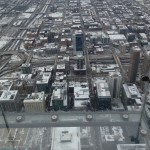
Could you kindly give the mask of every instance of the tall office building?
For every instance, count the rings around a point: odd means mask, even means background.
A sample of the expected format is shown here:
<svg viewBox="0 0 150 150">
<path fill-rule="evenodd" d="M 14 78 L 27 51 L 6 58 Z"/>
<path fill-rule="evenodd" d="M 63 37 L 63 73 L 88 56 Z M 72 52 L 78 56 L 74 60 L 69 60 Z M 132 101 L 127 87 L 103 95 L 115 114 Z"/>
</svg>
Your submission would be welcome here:
<svg viewBox="0 0 150 150">
<path fill-rule="evenodd" d="M 84 62 L 84 58 L 82 57 L 78 57 L 77 62 L 77 69 L 83 69 Z"/>
<path fill-rule="evenodd" d="M 74 53 L 75 55 L 82 54 L 83 54 L 84 50 L 84 36 L 82 31 L 80 30 L 76 30 L 73 35 L 73 47 Z"/>
<path fill-rule="evenodd" d="M 120 73 L 121 72 L 110 72 L 109 75 L 108 79 L 109 87 L 112 99 L 113 98 L 118 98 L 120 95 L 121 86 L 122 82 L 122 77 Z"/>
<path fill-rule="evenodd" d="M 150 53 L 147 53 L 147 51 L 144 55 L 144 61 L 142 67 L 143 65 L 142 72 L 144 74 L 148 74 L 146 75 L 150 74 Z"/>
<path fill-rule="evenodd" d="M 137 46 L 136 46 L 132 48 L 131 55 L 131 59 L 129 69 L 129 81 L 130 83 L 134 83 L 136 81 L 136 77 L 137 75 L 138 69 L 140 58 L 140 53 L 141 49 Z"/>
<path fill-rule="evenodd" d="M 101 80 L 101 81 L 96 82 L 96 93 L 97 99 L 98 107 L 100 110 L 104 110 L 111 109 L 111 95 L 109 89 L 108 84 L 105 80 Z"/>
</svg>

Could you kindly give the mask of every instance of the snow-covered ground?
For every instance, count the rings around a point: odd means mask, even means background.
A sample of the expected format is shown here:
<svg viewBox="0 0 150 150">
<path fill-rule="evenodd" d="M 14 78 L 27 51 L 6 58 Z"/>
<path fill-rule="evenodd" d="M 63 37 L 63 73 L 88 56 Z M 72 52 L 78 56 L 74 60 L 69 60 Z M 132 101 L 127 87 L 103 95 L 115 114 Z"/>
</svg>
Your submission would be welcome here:
<svg viewBox="0 0 150 150">
<path fill-rule="evenodd" d="M 27 13 L 34 12 L 36 8 L 36 6 L 33 6 L 31 7 L 25 11 Z"/>
<path fill-rule="evenodd" d="M 4 47 L 10 40 L 10 38 L 6 36 L 2 36 L 0 39 L 0 49 Z"/>
<path fill-rule="evenodd" d="M 30 18 L 31 14 L 32 13 L 22 13 L 19 17 L 19 19 L 26 19 Z"/>
</svg>

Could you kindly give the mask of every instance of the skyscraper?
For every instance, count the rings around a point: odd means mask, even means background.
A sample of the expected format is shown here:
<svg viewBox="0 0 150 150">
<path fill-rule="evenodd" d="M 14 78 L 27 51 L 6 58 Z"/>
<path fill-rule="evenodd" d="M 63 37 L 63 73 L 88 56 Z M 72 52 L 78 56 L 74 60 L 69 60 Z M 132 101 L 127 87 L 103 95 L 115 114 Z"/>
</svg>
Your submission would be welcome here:
<svg viewBox="0 0 150 150">
<path fill-rule="evenodd" d="M 136 46 L 132 48 L 131 55 L 131 59 L 129 69 L 129 81 L 130 83 L 134 83 L 136 81 L 136 77 L 137 75 L 138 69 L 140 58 L 140 53 L 141 49 L 137 46 Z"/>
<path fill-rule="evenodd" d="M 84 61 L 85 60 L 81 57 L 78 57 L 77 62 L 77 69 L 83 69 Z"/>
<path fill-rule="evenodd" d="M 150 53 L 146 52 L 145 51 L 144 57 L 144 61 L 142 67 L 143 65 L 142 72 L 144 74 L 148 74 L 146 75 L 150 74 Z"/>
<path fill-rule="evenodd" d="M 113 98 L 118 98 L 120 96 L 120 92 L 122 80 L 122 76 L 121 76 L 120 72 L 110 72 L 109 75 L 108 79 L 109 87 L 112 99 Z"/>
<path fill-rule="evenodd" d="M 80 30 L 76 30 L 73 35 L 73 46 L 74 54 L 77 54 L 75 55 L 79 54 L 83 54 L 84 48 L 84 39 L 83 32 Z"/>
</svg>

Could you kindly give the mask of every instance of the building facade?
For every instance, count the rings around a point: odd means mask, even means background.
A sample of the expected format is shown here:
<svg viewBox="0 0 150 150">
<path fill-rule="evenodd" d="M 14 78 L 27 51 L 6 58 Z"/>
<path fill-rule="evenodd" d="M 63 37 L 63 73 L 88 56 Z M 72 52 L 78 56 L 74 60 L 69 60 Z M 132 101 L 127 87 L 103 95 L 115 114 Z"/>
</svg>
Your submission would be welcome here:
<svg viewBox="0 0 150 150">
<path fill-rule="evenodd" d="M 75 55 L 79 54 L 83 54 L 84 50 L 84 36 L 82 31 L 81 30 L 77 31 L 77 29 L 73 35 L 73 47 L 74 53 Z"/>
<path fill-rule="evenodd" d="M 120 73 L 121 72 L 111 72 L 109 73 L 108 82 L 111 95 L 112 98 L 119 98 L 120 97 L 120 93 L 122 81 L 122 77 Z"/>
<path fill-rule="evenodd" d="M 12 112 L 15 111 L 19 111 L 21 108 L 21 103 L 19 94 L 17 90 L 3 90 L 5 91 L 0 91 L 0 104 L 2 108 L 4 111 L 8 111 Z"/>
<path fill-rule="evenodd" d="M 28 112 L 45 112 L 45 96 L 44 92 L 40 92 L 38 93 L 34 93 L 30 94 L 24 99 L 23 104 L 24 102 L 25 111 Z"/>
<path fill-rule="evenodd" d="M 138 68 L 140 60 L 140 55 L 141 49 L 138 47 L 136 46 L 132 48 L 131 56 L 131 60 L 130 63 L 131 61 L 129 68 L 129 81 L 130 83 L 134 83 L 136 81 L 137 71 L 138 73 Z"/>
</svg>

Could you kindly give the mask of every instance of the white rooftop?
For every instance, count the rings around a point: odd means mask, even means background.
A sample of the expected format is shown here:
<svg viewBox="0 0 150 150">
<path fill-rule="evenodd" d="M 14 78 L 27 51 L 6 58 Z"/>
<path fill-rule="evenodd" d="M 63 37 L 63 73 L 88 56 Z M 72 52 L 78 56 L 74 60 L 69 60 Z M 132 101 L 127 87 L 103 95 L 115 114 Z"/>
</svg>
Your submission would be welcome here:
<svg viewBox="0 0 150 150">
<path fill-rule="evenodd" d="M 0 90 L 10 90 L 12 83 L 12 81 L 6 80 L 0 80 Z"/>
<path fill-rule="evenodd" d="M 44 83 L 48 83 L 51 77 L 51 72 L 41 72 L 42 78 L 38 79 L 36 83 L 39 84 Z"/>
<path fill-rule="evenodd" d="M 58 128 L 53 128 L 52 135 L 52 139 L 51 150 L 63 150 L 61 149 L 66 150 L 81 150 L 80 137 L 80 128 L 76 127 L 56 127 Z"/>
<path fill-rule="evenodd" d="M 44 99 L 44 92 L 41 92 L 37 93 L 33 93 L 28 95 L 24 100 L 24 102 L 42 102 Z"/>
<path fill-rule="evenodd" d="M 146 144 L 118 144 L 117 146 L 117 150 L 130 150 L 128 149 L 133 150 L 147 150 L 147 148 Z"/>
<path fill-rule="evenodd" d="M 141 99 L 141 94 L 140 94 L 138 89 L 137 88 L 135 84 L 123 84 L 123 86 L 128 98 L 132 97 L 136 99 L 137 98 Z"/>
<path fill-rule="evenodd" d="M 55 18 L 59 18 L 63 17 L 63 13 L 61 12 L 55 12 L 57 13 L 53 13 L 49 14 L 49 16 Z"/>
<path fill-rule="evenodd" d="M 2 91 L 2 93 L 0 97 L 0 101 L 14 100 L 18 92 L 17 90 L 13 90 L 9 91 L 10 90 L 4 90 L 6 91 Z"/>
<path fill-rule="evenodd" d="M 65 69 L 65 64 L 58 64 L 57 67 L 57 69 Z"/>
<path fill-rule="evenodd" d="M 32 74 L 21 74 L 20 77 L 20 79 L 31 79 L 32 78 Z"/>
<path fill-rule="evenodd" d="M 77 108 L 81 108 L 86 107 L 88 102 L 90 103 L 90 100 L 75 100 L 74 103 L 74 107 Z"/>
<path fill-rule="evenodd" d="M 89 87 L 85 87 L 79 86 L 78 87 L 74 87 L 74 94 L 75 100 L 85 100 L 89 99 Z"/>
<path fill-rule="evenodd" d="M 111 97 L 111 95 L 108 87 L 108 83 L 105 81 L 106 82 L 102 81 L 104 82 L 96 82 L 97 92 L 98 97 Z"/>
<path fill-rule="evenodd" d="M 110 40 L 115 41 L 122 40 L 126 40 L 126 37 L 122 34 L 112 34 L 114 35 L 109 35 Z"/>
<path fill-rule="evenodd" d="M 57 89 L 53 91 L 53 96 L 54 100 L 64 100 L 62 99 L 61 99 L 63 95 L 62 94 L 62 89 Z"/>
</svg>

